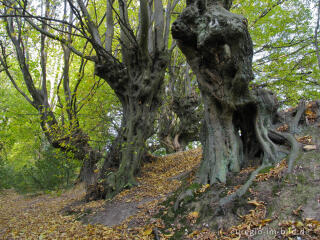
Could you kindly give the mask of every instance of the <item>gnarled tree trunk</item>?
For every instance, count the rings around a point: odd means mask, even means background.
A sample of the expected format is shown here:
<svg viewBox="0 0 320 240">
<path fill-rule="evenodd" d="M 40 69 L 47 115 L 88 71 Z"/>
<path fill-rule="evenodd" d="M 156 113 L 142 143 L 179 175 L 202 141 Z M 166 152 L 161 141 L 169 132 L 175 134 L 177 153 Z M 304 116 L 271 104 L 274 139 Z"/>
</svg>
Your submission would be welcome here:
<svg viewBox="0 0 320 240">
<path fill-rule="evenodd" d="M 174 92 L 168 102 L 163 105 L 161 109 L 161 113 L 159 121 L 159 129 L 158 136 L 162 146 L 165 147 L 167 153 L 171 153 L 185 150 L 189 142 L 199 141 L 200 130 L 202 115 L 202 110 L 199 97 L 197 93 L 193 91 L 187 95 L 186 95 L 178 90 Z"/>
<path fill-rule="evenodd" d="M 106 63 L 96 64 L 96 74 L 107 81 L 114 90 L 121 102 L 123 109 L 122 129 L 117 144 L 121 146 L 119 154 L 114 156 L 119 160 L 117 171 L 111 172 L 105 172 L 100 176 L 102 184 L 88 194 L 87 198 L 92 199 L 111 197 L 125 188 L 136 185 L 135 175 L 139 170 L 144 156 L 146 152 L 145 143 L 148 138 L 154 133 L 154 123 L 157 111 L 161 101 L 161 95 L 163 91 L 163 83 L 166 66 L 168 62 L 169 55 L 168 51 L 159 52 L 151 58 L 146 58 L 138 51 L 133 51 L 131 56 L 126 59 L 127 63 L 130 67 L 126 68 L 122 63 L 118 63 L 116 69 L 114 66 L 110 69 L 111 65 Z"/>
<path fill-rule="evenodd" d="M 247 27 L 247 20 L 242 16 L 229 12 L 232 1 L 212 0 L 187 0 L 187 6 L 172 26 L 172 33 L 177 42 L 179 47 L 185 55 L 189 64 L 196 75 L 200 90 L 202 94 L 204 105 L 204 124 L 202 132 L 203 157 L 198 174 L 198 179 L 202 183 L 226 182 L 228 172 L 238 172 L 242 167 L 247 165 L 253 160 L 250 164 L 271 164 L 279 161 L 286 151 L 279 148 L 269 136 L 269 131 L 272 127 L 271 120 L 277 109 L 277 100 L 270 91 L 262 90 L 249 91 L 248 84 L 253 79 L 252 66 L 253 46 Z"/>
</svg>

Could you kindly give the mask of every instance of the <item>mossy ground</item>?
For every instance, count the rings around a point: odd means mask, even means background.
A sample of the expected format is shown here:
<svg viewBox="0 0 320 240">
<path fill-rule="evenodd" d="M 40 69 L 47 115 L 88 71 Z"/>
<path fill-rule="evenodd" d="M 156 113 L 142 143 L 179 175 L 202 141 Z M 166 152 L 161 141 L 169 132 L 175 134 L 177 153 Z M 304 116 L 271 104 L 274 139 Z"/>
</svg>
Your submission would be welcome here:
<svg viewBox="0 0 320 240">
<path fill-rule="evenodd" d="M 196 235 L 207 229 L 214 233 L 210 239 L 234 239 L 225 237 L 219 236 L 219 231 L 226 231 L 234 226 L 241 224 L 244 220 L 240 217 L 251 212 L 256 208 L 247 202 L 250 200 L 254 200 L 261 202 L 265 205 L 265 220 L 268 224 L 263 225 L 260 231 L 254 231 L 251 237 L 243 236 L 239 239 L 289 239 L 289 234 L 288 237 L 281 235 L 279 226 L 285 222 L 302 223 L 307 219 L 313 219 L 317 225 L 320 221 L 320 151 L 303 152 L 297 159 L 293 171 L 290 175 L 286 175 L 286 167 L 276 172 L 272 166 L 260 171 L 260 180 L 254 182 L 247 194 L 219 212 L 215 207 L 214 202 L 236 190 L 242 184 L 246 181 L 251 171 L 250 169 L 239 174 L 232 176 L 226 185 L 217 184 L 208 188 L 203 192 L 199 191 L 202 186 L 194 184 L 188 185 L 187 182 L 181 186 L 179 190 L 166 201 L 162 203 L 163 207 L 156 217 L 161 218 L 165 224 L 166 233 L 171 232 L 171 239 L 202 239 Z M 186 196 L 180 204 L 178 210 L 174 212 L 174 204 L 178 199 L 180 194 L 190 189 L 194 192 L 193 196 Z M 310 134 L 316 142 L 318 138 L 318 129 L 308 129 L 300 134 Z M 313 232 L 300 239 L 320 239 L 320 236 Z M 190 218 L 190 214 L 195 211 L 199 213 L 197 219 Z M 270 177 L 266 177 L 271 170 L 274 173 Z M 289 230 L 288 226 L 284 231 Z"/>
</svg>

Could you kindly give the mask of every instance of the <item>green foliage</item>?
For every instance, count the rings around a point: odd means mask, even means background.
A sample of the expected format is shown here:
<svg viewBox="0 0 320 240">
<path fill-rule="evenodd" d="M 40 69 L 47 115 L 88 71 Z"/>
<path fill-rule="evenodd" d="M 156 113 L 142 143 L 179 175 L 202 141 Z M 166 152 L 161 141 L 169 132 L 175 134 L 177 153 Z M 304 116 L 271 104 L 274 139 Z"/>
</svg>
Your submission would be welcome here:
<svg viewBox="0 0 320 240">
<path fill-rule="evenodd" d="M 253 1 L 255 0 L 245 1 L 238 0 L 234 2 L 233 11 L 243 15 L 248 19 L 248 27 L 253 41 L 254 47 L 253 69 L 255 74 L 255 85 L 266 87 L 277 93 L 279 98 L 287 105 L 295 104 L 299 99 L 315 99 L 319 98 L 319 86 L 318 82 L 319 76 L 315 51 L 313 43 L 314 39 L 313 32 L 313 11 L 312 6 L 315 4 L 310 1 L 301 0 L 283 1 L 273 0 Z"/>
<path fill-rule="evenodd" d="M 77 175 L 77 170 L 79 166 L 79 163 L 71 157 L 62 152 L 51 147 L 48 147 L 40 156 L 40 157 L 34 164 L 29 166 L 27 165 L 22 169 L 16 173 L 14 177 L 15 179 L 13 186 L 18 191 L 23 193 L 28 192 L 39 191 L 56 190 L 61 188 L 65 188 L 70 186 Z"/>
<path fill-rule="evenodd" d="M 259 174 L 262 174 L 270 172 L 270 171 L 273 167 L 274 166 L 270 166 L 265 168 L 264 168 L 259 171 Z"/>
<path fill-rule="evenodd" d="M 197 190 L 201 188 L 201 185 L 198 183 L 193 183 L 187 188 L 193 190 Z"/>
<path fill-rule="evenodd" d="M 162 156 L 166 155 L 166 149 L 164 148 L 160 148 L 158 149 L 152 153 L 153 155 L 158 156 Z"/>
<path fill-rule="evenodd" d="M 5 189 L 7 189 L 11 187 L 12 180 L 13 170 L 4 160 L 2 156 L 0 154 L 0 190 Z"/>
</svg>

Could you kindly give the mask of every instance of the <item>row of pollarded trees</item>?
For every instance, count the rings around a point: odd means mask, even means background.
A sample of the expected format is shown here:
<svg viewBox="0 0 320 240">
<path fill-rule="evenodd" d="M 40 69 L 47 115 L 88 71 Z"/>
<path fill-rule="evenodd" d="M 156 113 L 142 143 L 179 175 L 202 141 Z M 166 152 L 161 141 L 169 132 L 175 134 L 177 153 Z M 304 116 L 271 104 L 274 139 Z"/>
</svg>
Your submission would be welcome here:
<svg viewBox="0 0 320 240">
<path fill-rule="evenodd" d="M 161 1 L 150 1 L 144 0 L 129 3 L 125 0 L 115 1 L 111 0 L 107 1 L 105 11 L 101 13 L 100 2 L 90 4 L 82 0 L 74 1 L 66 0 L 62 3 L 54 3 L 48 0 L 42 0 L 41 5 L 41 14 L 35 14 L 35 1 L 1 1 L 4 7 L 1 11 L 4 31 L 7 38 L 1 41 L 2 54 L 0 59 L 4 71 L 14 86 L 39 113 L 41 120 L 41 126 L 49 141 L 53 146 L 67 152 L 72 152 L 74 156 L 82 161 L 81 177 L 94 197 L 99 196 L 112 195 L 127 187 L 137 184 L 134 176 L 139 169 L 146 151 L 145 142 L 154 132 L 154 123 L 157 111 L 161 104 L 164 91 L 164 82 L 166 70 L 173 50 L 175 46 L 170 37 L 171 16 L 180 0 L 167 1 L 166 5 Z M 109 84 L 122 105 L 122 118 L 117 138 L 113 142 L 108 155 L 103 166 L 103 171 L 112 167 L 117 167 L 116 172 L 101 172 L 99 176 L 103 186 L 103 192 L 92 186 L 96 184 L 95 165 L 103 157 L 101 153 L 91 147 L 89 138 L 80 127 L 78 115 L 79 111 L 78 90 L 84 66 L 89 60 L 95 63 L 95 74 Z M 63 50 L 63 73 L 57 87 L 58 99 L 58 104 L 67 117 L 61 119 L 54 110 L 54 104 L 50 99 L 47 86 L 48 58 L 47 46 L 55 40 L 59 41 Z M 30 70 L 30 43 L 36 43 L 40 49 L 39 53 L 41 74 L 40 78 Z M 72 54 L 82 57 L 79 78 L 76 84 L 70 82 L 70 58 Z M 20 87 L 10 61 L 11 52 L 13 51 L 20 68 L 26 88 Z M 132 13 L 138 4 L 140 9 L 134 13 L 138 18 L 138 22 L 131 22 L 128 12 Z M 40 36 L 40 41 L 31 40 L 31 33 Z M 61 96 L 59 90 L 63 88 Z M 100 29 L 104 29 L 103 35 Z M 55 48 L 59 48 L 56 43 Z"/>
<path fill-rule="evenodd" d="M 2 42 L 2 54 L 0 59 L 4 70 L 14 86 L 39 113 L 42 119 L 41 126 L 51 144 L 65 151 L 69 151 L 84 162 L 81 176 L 88 186 L 88 195 L 93 198 L 111 196 L 125 188 L 136 184 L 135 175 L 140 168 L 146 150 L 145 142 L 154 132 L 155 117 L 163 99 L 165 74 L 175 46 L 170 38 L 170 28 L 173 11 L 179 4 L 179 0 L 167 1 L 166 6 L 162 0 L 153 1 L 141 0 L 128 2 L 124 0 L 91 3 L 80 0 L 66 0 L 62 3 L 53 3 L 48 0 L 42 0 L 42 14 L 36 15 L 33 1 L 7 1 L 0 1 L 4 6 L 1 13 L 8 40 Z M 274 113 L 276 106 L 274 97 L 268 92 L 260 90 L 251 93 L 247 87 L 253 78 L 252 69 L 252 43 L 248 32 L 246 18 L 228 12 L 232 1 L 197 0 L 187 2 L 187 7 L 176 22 L 172 32 L 197 78 L 204 104 L 204 124 L 202 138 L 204 157 L 199 173 L 199 178 L 202 183 L 225 182 L 228 171 L 238 171 L 253 158 L 263 158 L 263 163 L 275 163 L 281 155 L 277 147 L 268 136 L 268 129 L 270 122 L 270 114 Z M 95 165 L 102 157 L 101 153 L 94 150 L 89 144 L 90 140 L 80 127 L 78 117 L 77 84 L 70 84 L 69 67 L 71 53 L 83 58 L 81 66 L 91 60 L 95 65 L 95 74 L 108 83 L 115 93 L 122 106 L 122 120 L 118 135 L 111 147 L 100 174 L 98 182 L 94 174 Z M 174 134 L 159 131 L 169 141 L 163 143 L 175 150 L 191 140 L 199 126 L 187 128 L 191 120 L 197 122 L 198 118 L 189 118 L 177 129 L 175 118 L 183 119 L 196 109 L 198 98 L 179 94 L 176 98 L 174 93 L 193 91 L 189 83 L 183 88 L 175 86 L 175 75 L 173 70 L 169 71 L 172 96 L 173 111 L 168 109 L 168 121 L 164 124 L 174 125 Z M 57 40 L 63 45 L 64 67 L 60 85 L 63 89 L 63 102 L 60 98 L 60 104 L 66 113 L 68 125 L 57 118 L 49 100 L 46 81 L 47 61 L 46 44 L 50 39 Z M 28 29 L 34 29 L 40 37 L 40 55 L 41 79 L 37 79 L 30 71 L 28 56 Z M 11 69 L 9 56 L 11 49 L 5 45 L 10 42 L 13 47 L 27 89 L 19 88 Z M 138 21 L 131 21 L 129 13 L 138 16 Z M 116 167 L 116 171 L 106 172 L 110 167 Z"/>
</svg>

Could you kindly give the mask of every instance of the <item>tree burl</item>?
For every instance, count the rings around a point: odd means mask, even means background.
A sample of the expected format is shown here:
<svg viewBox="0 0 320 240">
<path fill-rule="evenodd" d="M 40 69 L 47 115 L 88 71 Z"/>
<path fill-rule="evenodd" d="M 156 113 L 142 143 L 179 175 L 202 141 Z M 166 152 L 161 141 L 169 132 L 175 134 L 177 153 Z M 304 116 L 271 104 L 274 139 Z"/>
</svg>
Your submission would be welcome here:
<svg viewBox="0 0 320 240">
<path fill-rule="evenodd" d="M 238 172 L 241 168 L 251 165 L 269 165 L 277 162 L 288 154 L 297 151 L 295 141 L 289 134 L 278 133 L 274 129 L 272 121 L 277 111 L 278 105 L 277 100 L 271 91 L 261 89 L 249 90 L 249 84 L 254 78 L 252 70 L 253 44 L 247 28 L 247 20 L 242 16 L 229 12 L 233 1 L 203 0 L 189 0 L 186 7 L 172 26 L 172 34 L 196 76 L 203 100 L 204 106 L 204 118 L 202 132 L 203 158 L 198 173 L 198 181 L 203 184 L 219 182 L 225 183 L 229 172 Z M 289 143 L 291 150 L 278 144 Z"/>
</svg>

